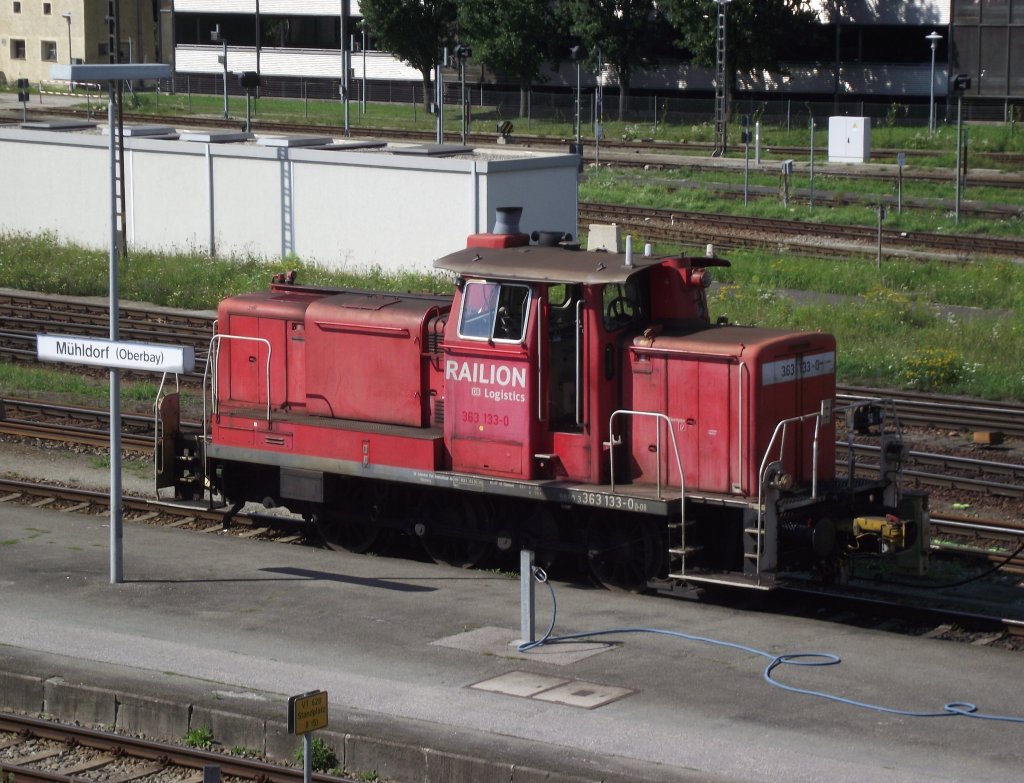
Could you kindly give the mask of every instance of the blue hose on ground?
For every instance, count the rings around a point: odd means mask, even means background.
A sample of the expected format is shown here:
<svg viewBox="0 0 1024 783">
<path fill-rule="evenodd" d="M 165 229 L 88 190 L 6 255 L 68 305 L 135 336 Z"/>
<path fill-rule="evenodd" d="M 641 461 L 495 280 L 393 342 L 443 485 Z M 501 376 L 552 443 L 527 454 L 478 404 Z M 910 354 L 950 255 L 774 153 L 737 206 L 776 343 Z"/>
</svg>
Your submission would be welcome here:
<svg viewBox="0 0 1024 783">
<path fill-rule="evenodd" d="M 768 663 L 763 673 L 764 680 L 772 686 L 790 692 L 882 713 L 906 717 L 925 718 L 958 716 L 985 720 L 1024 724 L 1024 717 L 1006 716 L 979 712 L 975 704 L 968 702 L 949 702 L 938 711 L 914 711 L 882 706 L 847 698 L 824 692 L 784 684 L 774 678 L 774 670 L 782 665 L 803 666 L 831 666 L 841 664 L 841 658 L 834 653 L 811 652 L 796 652 L 776 655 L 756 648 L 736 643 L 669 630 L 643 627 L 629 627 L 552 636 L 557 618 L 557 602 L 554 590 L 543 570 L 538 568 L 533 572 L 537 581 L 546 584 L 550 592 L 552 603 L 552 618 L 547 631 L 539 640 L 521 643 L 517 648 L 521 653 L 546 645 L 599 636 L 637 633 L 658 634 L 735 650 L 768 659 Z"/>
</svg>

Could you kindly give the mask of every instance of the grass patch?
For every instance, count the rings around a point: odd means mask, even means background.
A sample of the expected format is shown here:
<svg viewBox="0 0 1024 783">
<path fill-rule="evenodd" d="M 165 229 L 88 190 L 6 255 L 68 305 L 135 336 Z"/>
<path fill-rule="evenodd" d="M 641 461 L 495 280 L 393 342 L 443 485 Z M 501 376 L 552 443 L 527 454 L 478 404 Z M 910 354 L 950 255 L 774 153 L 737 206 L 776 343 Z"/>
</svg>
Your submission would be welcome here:
<svg viewBox="0 0 1024 783">
<path fill-rule="evenodd" d="M 877 223 L 877 207 L 871 204 L 859 204 L 809 207 L 806 198 L 789 197 L 788 206 L 783 206 L 781 196 L 752 198 L 745 208 L 741 199 L 730 198 L 712 189 L 674 186 L 666 177 L 638 177 L 635 171 L 606 168 L 590 170 L 580 181 L 579 196 L 581 203 L 596 202 L 675 210 L 727 214 L 741 214 L 749 217 L 796 220 L 809 224 L 823 223 L 874 227 Z M 1017 218 L 998 220 L 962 215 L 958 225 L 953 214 L 941 208 L 931 209 L 910 208 L 905 205 L 901 215 L 890 207 L 883 228 L 911 232 L 970 234 L 1013 237 L 1024 236 L 1024 222 Z M 888 183 L 841 182 L 841 189 L 866 194 L 889 193 Z M 995 204 L 1024 204 L 1024 192 L 986 189 Z M 697 182 L 732 182 L 736 174 L 720 175 L 716 172 L 685 176 Z M 791 192 L 809 185 L 806 177 L 793 177 L 790 182 Z M 952 184 L 945 194 L 933 183 L 929 190 L 937 197 L 953 199 Z M 758 183 L 779 187 L 779 176 L 760 175 Z M 816 190 L 829 187 L 816 177 Z M 733 184 L 742 184 L 742 171 Z M 980 198 L 973 190 L 969 198 Z"/>
<path fill-rule="evenodd" d="M 313 770 L 319 772 L 330 772 L 338 768 L 338 759 L 335 753 L 331 747 L 327 745 L 323 739 L 319 737 L 313 737 L 311 744 L 311 757 L 310 762 Z M 297 762 L 303 763 L 305 756 L 304 746 L 300 746 L 295 750 L 294 755 Z"/>
<path fill-rule="evenodd" d="M 205 750 L 209 750 L 213 744 L 213 734 L 211 729 L 207 727 L 198 727 L 189 730 L 183 739 L 184 746 Z"/>
</svg>

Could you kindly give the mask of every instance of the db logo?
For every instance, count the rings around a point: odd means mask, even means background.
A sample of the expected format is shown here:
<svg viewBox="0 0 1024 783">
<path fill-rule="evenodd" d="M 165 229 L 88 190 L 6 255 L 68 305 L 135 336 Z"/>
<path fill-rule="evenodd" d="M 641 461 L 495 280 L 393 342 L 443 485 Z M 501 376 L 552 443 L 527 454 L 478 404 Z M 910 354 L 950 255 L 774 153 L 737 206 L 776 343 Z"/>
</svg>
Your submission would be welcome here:
<svg viewBox="0 0 1024 783">
<path fill-rule="evenodd" d="M 482 389 L 479 387 L 471 387 L 471 397 L 478 397 L 482 396 Z"/>
</svg>

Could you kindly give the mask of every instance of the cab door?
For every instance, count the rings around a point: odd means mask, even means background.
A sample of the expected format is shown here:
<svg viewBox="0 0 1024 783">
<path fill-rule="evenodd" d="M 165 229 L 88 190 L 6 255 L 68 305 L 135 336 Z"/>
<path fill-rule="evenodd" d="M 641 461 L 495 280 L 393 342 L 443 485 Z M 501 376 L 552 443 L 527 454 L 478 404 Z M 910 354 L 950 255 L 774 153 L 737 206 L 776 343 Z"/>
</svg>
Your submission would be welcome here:
<svg viewBox="0 0 1024 783">
<path fill-rule="evenodd" d="M 530 285 L 517 282 L 466 280 L 454 303 L 455 317 L 449 320 L 445 338 L 445 438 L 450 450 L 453 470 L 519 479 L 533 478 L 536 472 L 533 459 L 537 444 L 538 377 L 536 351 L 537 334 L 536 297 Z"/>
</svg>

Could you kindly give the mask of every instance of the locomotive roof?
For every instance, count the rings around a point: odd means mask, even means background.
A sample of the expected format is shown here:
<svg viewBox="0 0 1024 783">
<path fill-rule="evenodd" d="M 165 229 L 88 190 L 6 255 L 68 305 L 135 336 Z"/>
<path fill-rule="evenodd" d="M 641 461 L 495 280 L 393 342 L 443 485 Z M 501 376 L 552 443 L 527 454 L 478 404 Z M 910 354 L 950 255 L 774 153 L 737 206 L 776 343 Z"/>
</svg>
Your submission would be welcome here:
<svg viewBox="0 0 1024 783">
<path fill-rule="evenodd" d="M 632 266 L 625 265 L 626 254 L 618 253 L 581 251 L 557 247 L 531 245 L 512 248 L 468 248 L 443 257 L 434 262 L 434 266 L 467 277 L 553 283 L 580 283 L 588 285 L 623 282 L 632 276 L 661 263 L 662 257 L 650 257 L 634 254 Z"/>
</svg>

